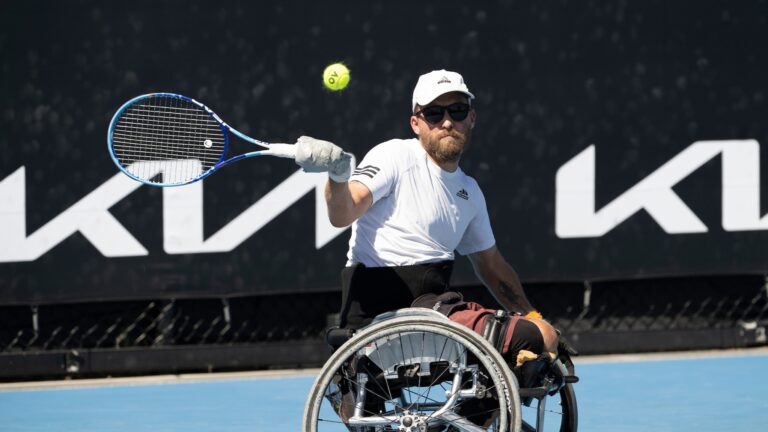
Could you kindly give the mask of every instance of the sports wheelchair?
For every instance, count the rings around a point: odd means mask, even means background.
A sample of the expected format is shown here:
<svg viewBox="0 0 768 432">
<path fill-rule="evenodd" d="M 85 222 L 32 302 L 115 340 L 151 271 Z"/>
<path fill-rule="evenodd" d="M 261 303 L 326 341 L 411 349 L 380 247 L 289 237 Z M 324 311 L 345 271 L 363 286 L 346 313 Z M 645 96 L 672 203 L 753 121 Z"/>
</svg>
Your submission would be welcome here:
<svg viewBox="0 0 768 432">
<path fill-rule="evenodd" d="M 379 432 L 390 431 L 413 432 L 495 431 L 520 432 L 546 431 L 577 432 L 577 407 L 573 385 L 577 380 L 570 357 L 575 352 L 562 346 L 556 358 L 542 357 L 511 369 L 497 349 L 482 336 L 435 311 L 424 308 L 408 308 L 380 315 L 368 326 L 354 333 L 345 329 L 336 329 L 328 332 L 328 343 L 337 348 L 323 367 L 311 388 L 304 412 L 301 430 L 308 432 L 350 431 L 361 432 Z"/>
</svg>

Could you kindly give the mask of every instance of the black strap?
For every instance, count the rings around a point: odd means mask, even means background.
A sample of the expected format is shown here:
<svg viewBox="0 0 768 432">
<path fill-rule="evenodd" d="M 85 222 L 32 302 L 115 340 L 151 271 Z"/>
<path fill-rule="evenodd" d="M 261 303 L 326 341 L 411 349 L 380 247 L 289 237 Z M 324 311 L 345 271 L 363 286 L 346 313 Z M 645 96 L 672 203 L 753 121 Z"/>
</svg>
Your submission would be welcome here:
<svg viewBox="0 0 768 432">
<path fill-rule="evenodd" d="M 449 317 L 454 311 L 461 310 L 466 308 L 467 302 L 463 301 L 463 295 L 460 293 L 452 291 L 448 291 L 440 294 L 430 293 L 424 294 L 415 299 L 411 305 L 413 307 L 419 307 L 428 308 L 439 312 Z"/>
<path fill-rule="evenodd" d="M 500 352 L 502 352 L 506 334 L 510 323 L 509 314 L 503 310 L 497 310 L 494 314 L 489 316 L 485 323 L 483 333 L 483 337 L 487 340 Z"/>
</svg>

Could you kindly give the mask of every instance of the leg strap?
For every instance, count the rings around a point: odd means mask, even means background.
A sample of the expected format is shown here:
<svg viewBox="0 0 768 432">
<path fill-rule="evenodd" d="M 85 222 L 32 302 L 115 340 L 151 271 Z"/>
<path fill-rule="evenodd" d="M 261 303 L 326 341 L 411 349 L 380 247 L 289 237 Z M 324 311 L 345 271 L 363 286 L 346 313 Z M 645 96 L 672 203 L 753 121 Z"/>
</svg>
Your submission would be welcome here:
<svg viewBox="0 0 768 432">
<path fill-rule="evenodd" d="M 482 336 L 487 340 L 500 352 L 502 352 L 504 346 L 505 336 L 510 322 L 509 317 L 509 313 L 503 310 L 497 310 L 494 314 L 489 316 L 486 320 Z"/>
</svg>

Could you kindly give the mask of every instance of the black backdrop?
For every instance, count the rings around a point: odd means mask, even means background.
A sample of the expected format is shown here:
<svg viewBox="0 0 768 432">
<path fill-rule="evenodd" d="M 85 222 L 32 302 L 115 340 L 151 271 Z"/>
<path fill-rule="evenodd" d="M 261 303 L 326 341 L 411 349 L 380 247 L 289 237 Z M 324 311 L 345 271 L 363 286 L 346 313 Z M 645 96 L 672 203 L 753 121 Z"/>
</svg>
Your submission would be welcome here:
<svg viewBox="0 0 768 432">
<path fill-rule="evenodd" d="M 555 230 L 555 178 L 559 168 L 592 144 L 596 150 L 595 207 L 602 208 L 698 140 L 752 139 L 762 144 L 760 215 L 768 213 L 767 133 L 768 63 L 764 46 L 768 36 L 768 2 L 654 1 L 622 2 L 580 1 L 422 2 L 272 2 L 5 2 L 0 20 L 0 182 L 0 217 L 5 218 L 0 236 L 0 301 L 4 304 L 88 300 L 304 292 L 336 289 L 348 238 L 347 231 L 320 249 L 315 248 L 315 197 L 310 192 L 228 253 L 170 254 L 163 250 L 163 191 L 144 186 L 116 203 L 109 211 L 147 251 L 148 255 L 105 258 L 84 235 L 76 232 L 34 259 L 24 258 L 22 242 L 10 240 L 18 217 L 18 182 L 7 181 L 23 165 L 27 237 L 117 174 L 106 150 L 105 133 L 114 110 L 133 95 L 168 90 L 196 97 L 241 131 L 266 141 L 291 142 L 302 133 L 329 139 L 361 156 L 378 141 L 411 135 L 407 123 L 411 92 L 418 74 L 440 67 L 460 71 L 477 97 L 478 128 L 461 166 L 483 186 L 500 248 L 525 281 L 556 281 L 688 274 L 763 273 L 768 269 L 768 228 L 733 232 L 722 228 L 721 157 L 715 157 L 674 186 L 674 191 L 707 227 L 708 232 L 669 234 L 643 209 L 599 237 L 559 238 Z M 297 170 L 290 161 L 272 159 L 237 163 L 204 181 L 204 235 L 215 233 Z M 322 89 L 320 75 L 325 64 L 344 60 L 352 70 L 352 82 L 345 92 L 332 94 Z M 463 258 L 453 279 L 457 285 L 476 281 Z"/>
</svg>

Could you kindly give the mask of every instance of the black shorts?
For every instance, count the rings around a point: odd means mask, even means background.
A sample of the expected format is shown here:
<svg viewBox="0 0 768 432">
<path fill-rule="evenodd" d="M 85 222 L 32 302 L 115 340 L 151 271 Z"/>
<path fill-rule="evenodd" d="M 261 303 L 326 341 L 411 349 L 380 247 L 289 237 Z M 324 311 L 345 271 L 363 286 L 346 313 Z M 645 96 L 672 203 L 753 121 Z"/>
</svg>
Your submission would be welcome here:
<svg viewBox="0 0 768 432">
<path fill-rule="evenodd" d="M 510 353 L 511 364 L 514 366 L 517 358 L 517 354 L 522 350 L 527 350 L 537 354 L 544 352 L 544 341 L 541 332 L 536 324 L 524 319 L 519 319 L 514 326 L 510 339 L 509 347 L 507 352 Z"/>
<path fill-rule="evenodd" d="M 341 273 L 342 285 L 342 304 L 340 314 L 340 327 L 358 329 L 369 324 L 376 315 L 386 312 L 408 307 L 418 297 L 427 293 L 441 294 L 448 289 L 454 261 L 442 261 L 434 263 L 392 267 L 369 267 L 359 264 L 344 268 Z"/>
</svg>

